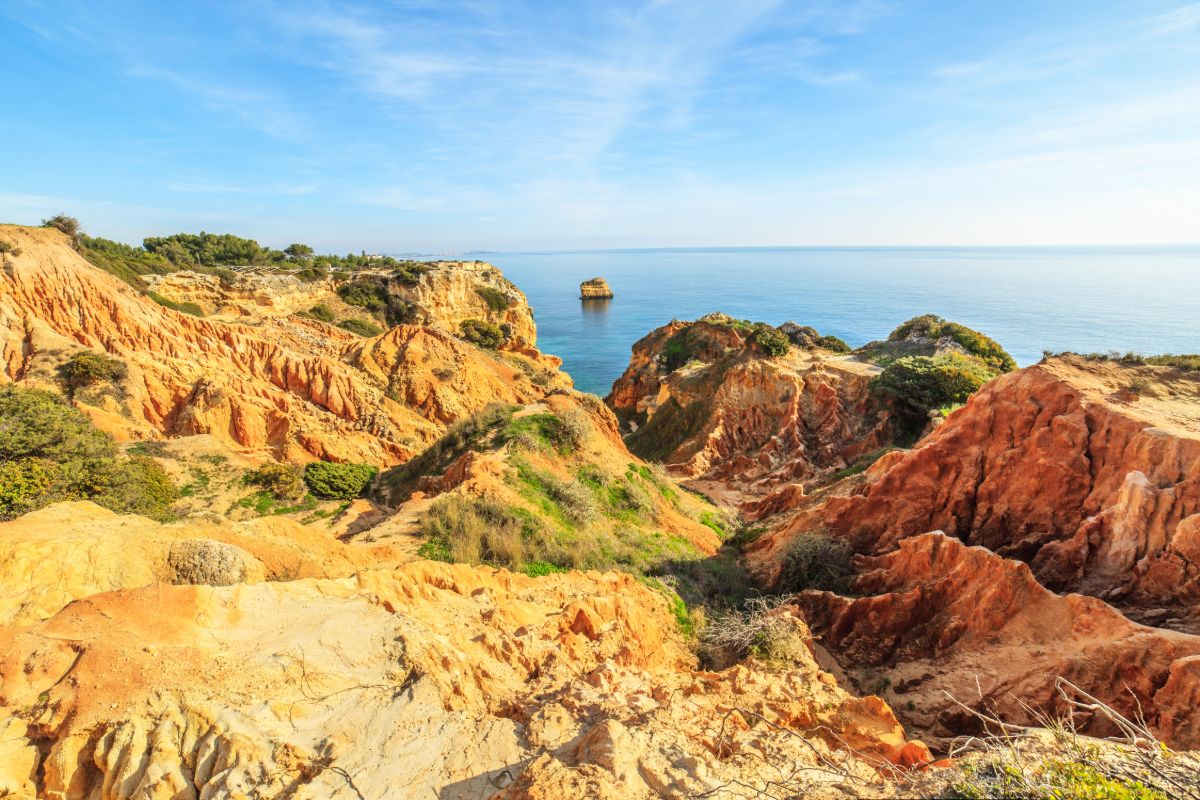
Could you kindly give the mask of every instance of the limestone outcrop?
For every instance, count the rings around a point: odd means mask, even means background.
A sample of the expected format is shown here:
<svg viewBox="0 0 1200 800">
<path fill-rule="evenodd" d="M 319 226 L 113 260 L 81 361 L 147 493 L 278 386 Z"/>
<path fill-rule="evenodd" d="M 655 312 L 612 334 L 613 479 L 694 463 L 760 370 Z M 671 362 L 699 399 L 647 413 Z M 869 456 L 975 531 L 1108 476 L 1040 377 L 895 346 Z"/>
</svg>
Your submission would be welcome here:
<svg viewBox="0 0 1200 800">
<path fill-rule="evenodd" d="M 854 598 L 813 591 L 803 592 L 794 599 L 820 640 L 846 670 L 867 683 L 886 675 L 889 681 L 888 700 L 902 711 L 906 723 L 939 738 L 976 732 L 980 723 L 953 701 L 984 709 L 1013 724 L 1038 724 L 1034 711 L 1055 715 L 1066 712 L 1055 686 L 1060 677 L 1132 719 L 1142 717 L 1168 744 L 1181 749 L 1200 749 L 1200 714 L 1195 703 L 1200 636 L 1137 625 L 1100 600 L 1076 594 L 1056 595 L 1039 584 L 1027 565 L 935 532 L 901 540 L 898 548 L 882 556 L 859 558 L 860 574 L 853 586 Z M 1075 718 L 1080 731 L 1102 736 L 1117 733 L 1103 714 Z"/>
<path fill-rule="evenodd" d="M 611 289 L 603 277 L 597 277 L 582 282 L 580 286 L 580 297 L 585 300 L 590 299 L 610 299 L 614 296 Z"/>
<path fill-rule="evenodd" d="M 534 798 L 569 796 L 644 798 L 709 792 L 736 785 L 762 788 L 775 779 L 763 763 L 783 766 L 812 796 L 893 795 L 877 765 L 926 761 L 929 751 L 905 738 L 893 715 L 878 698 L 851 698 L 811 661 L 774 674 L 743 667 L 717 674 L 692 671 L 665 599 L 627 575 L 589 573 L 530 578 L 487 569 L 419 562 L 393 571 L 368 571 L 347 579 L 257 583 L 226 587 L 160 585 L 93 595 L 34 627 L 0 627 L 0 790 L 19 797 L 91 798 L 266 797 L 375 798 L 406 796 Z"/>
<path fill-rule="evenodd" d="M 238 449 L 264 452 L 286 460 L 353 460 L 385 465 L 405 461 L 444 432 L 447 423 L 494 402 L 532 403 L 556 386 L 569 385 L 569 378 L 557 370 L 558 360 L 536 352 L 528 308 L 516 302 L 507 311 L 518 351 L 499 353 L 478 348 L 438 326 L 403 325 L 366 339 L 321 322 L 281 314 L 282 309 L 250 317 L 201 319 L 162 306 L 83 260 L 57 230 L 3 226 L 4 236 L 18 244 L 21 254 L 7 257 L 0 284 L 0 379 L 31 384 L 55 384 L 55 367 L 82 347 L 114 355 L 128 364 L 128 378 L 107 392 L 75 397 L 78 404 L 100 425 L 121 439 L 212 433 Z M 456 290 L 437 310 L 440 319 L 448 319 L 455 301 L 471 302 L 465 313 L 477 313 L 484 297 Z M 423 300 L 434 305 L 438 275 L 450 268 L 425 275 L 432 283 Z"/>
<path fill-rule="evenodd" d="M 615 383 L 606 401 L 633 432 L 626 440 L 634 453 L 664 462 L 673 473 L 700 482 L 721 484 L 715 492 L 731 488 L 752 495 L 761 495 L 776 487 L 809 479 L 823 471 L 843 468 L 891 441 L 886 410 L 869 395 L 868 384 L 879 368 L 821 349 L 793 349 L 778 358 L 766 358 L 754 343 L 750 326 L 721 315 L 711 315 L 692 323 L 674 321 L 635 343 L 629 368 Z"/>
</svg>

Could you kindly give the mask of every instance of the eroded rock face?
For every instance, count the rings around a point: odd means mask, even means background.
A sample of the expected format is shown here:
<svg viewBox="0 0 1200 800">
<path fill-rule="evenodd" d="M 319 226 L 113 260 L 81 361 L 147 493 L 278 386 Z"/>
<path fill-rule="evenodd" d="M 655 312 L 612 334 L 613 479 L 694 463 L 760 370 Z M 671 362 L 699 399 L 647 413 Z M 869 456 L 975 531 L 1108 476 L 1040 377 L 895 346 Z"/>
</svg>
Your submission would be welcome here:
<svg viewBox="0 0 1200 800">
<path fill-rule="evenodd" d="M 767 576 L 793 536 L 823 527 L 851 537 L 877 554 L 894 548 L 907 537 L 938 529 L 1031 565 L 1037 578 L 1050 589 L 1081 592 L 1109 599 L 1132 613 L 1160 608 L 1176 628 L 1195 627 L 1195 608 L 1200 601 L 1200 561 L 1196 560 L 1200 513 L 1200 374 L 1163 367 L 1133 367 L 1074 359 L 1055 359 L 994 380 L 911 451 L 891 453 L 870 468 L 868 482 L 852 494 L 816 503 L 802 501 L 791 517 L 779 518 L 772 532 L 755 543 L 752 559 Z M 1136 379 L 1153 384 L 1153 394 L 1128 401 L 1123 390 Z"/>
<path fill-rule="evenodd" d="M 211 521 L 190 519 L 164 524 L 137 515 L 119 515 L 86 501 L 56 504 L 0 524 L 0 625 L 32 624 L 52 616 L 69 604 L 94 594 L 143 586 L 157 582 L 219 584 L 302 578 L 346 576 L 364 568 L 409 560 L 410 556 L 395 546 L 380 544 L 347 546 L 330 536 L 286 518 L 266 517 L 243 522 Z"/>
<path fill-rule="evenodd" d="M 868 384 L 879 368 L 820 350 L 794 349 L 779 358 L 766 358 L 726 316 L 711 315 L 694 323 L 675 322 L 656 330 L 634 345 L 630 366 L 614 385 L 606 402 L 637 431 L 628 440 L 631 450 L 642 456 L 663 461 L 676 475 L 733 486 L 752 494 L 762 494 L 778 485 L 805 480 L 824 470 L 841 468 L 887 443 L 889 434 L 886 412 L 869 396 Z"/>
<path fill-rule="evenodd" d="M 306 310 L 335 296 L 333 282 L 328 279 L 306 283 L 293 275 L 272 273 L 265 270 L 244 270 L 233 273 L 232 279 L 184 270 L 166 275 L 147 275 L 144 279 L 152 291 L 169 300 L 179 303 L 195 303 L 207 314 L 254 317 L 266 315 L 287 315 Z"/>
<path fill-rule="evenodd" d="M 1141 713 L 1154 731 L 1172 746 L 1183 749 L 1200 748 L 1200 715 L 1194 702 L 1200 637 L 1137 625 L 1100 600 L 1075 594 L 1059 596 L 1040 586 L 1027 565 L 935 532 L 901 540 L 898 549 L 879 557 L 859 558 L 861 572 L 852 589 L 861 597 L 842 597 L 826 592 L 805 591 L 794 599 L 820 640 L 846 669 L 866 680 L 886 674 L 891 682 L 889 700 L 903 711 L 906 722 L 937 737 L 947 737 L 975 731 L 980 723 L 955 705 L 950 695 L 971 707 L 988 709 L 1011 724 L 1037 724 L 1029 709 L 1058 713 L 1065 710 L 1056 690 L 1056 678 L 1063 678 L 1132 719 Z M 1082 731 L 1104 736 L 1116 733 L 1104 716 L 1077 719 Z"/>
<path fill-rule="evenodd" d="M 581 283 L 580 287 L 581 299 L 610 299 L 614 296 L 612 290 L 604 279 L 600 277 L 587 280 Z"/>
<path fill-rule="evenodd" d="M 563 797 L 572 787 L 592 796 L 647 798 L 709 791 L 734 784 L 765 787 L 764 763 L 818 766 L 805 782 L 820 796 L 844 796 L 847 777 L 825 774 L 825 758 L 879 797 L 891 791 L 866 758 L 913 764 L 929 757 L 923 746 L 907 741 L 887 706 L 876 698 L 852 699 L 810 661 L 774 674 L 741 667 L 719 674 L 692 671 L 665 599 L 626 574 L 579 573 L 534 579 L 484 568 L 417 562 L 393 571 L 363 572 L 352 578 L 214 587 L 161 585 L 93 596 L 32 627 L 0 627 L 0 787 L 18 794 L 65 798 L 289 797 Z"/>
<path fill-rule="evenodd" d="M 121 358 L 128 366 L 128 378 L 107 397 L 80 405 L 98 425 L 122 439 L 211 433 L 238 448 L 271 452 L 284 460 L 345 460 L 387 465 L 405 461 L 443 433 L 448 422 L 495 402 L 533 402 L 554 386 L 570 385 L 554 360 L 533 349 L 532 319 L 521 297 L 510 308 L 517 351 L 499 354 L 478 348 L 435 326 L 404 325 L 367 340 L 323 323 L 272 313 L 232 320 L 198 318 L 166 309 L 80 258 L 57 230 L 4 226 L 5 237 L 20 245 L 21 255 L 8 257 L 0 282 L 0 379 L 35 384 L 54 384 L 56 365 L 83 346 Z M 457 302 L 487 304 L 479 294 L 457 290 L 438 305 L 438 276 L 454 270 L 433 270 L 424 299 L 444 319 Z"/>
</svg>

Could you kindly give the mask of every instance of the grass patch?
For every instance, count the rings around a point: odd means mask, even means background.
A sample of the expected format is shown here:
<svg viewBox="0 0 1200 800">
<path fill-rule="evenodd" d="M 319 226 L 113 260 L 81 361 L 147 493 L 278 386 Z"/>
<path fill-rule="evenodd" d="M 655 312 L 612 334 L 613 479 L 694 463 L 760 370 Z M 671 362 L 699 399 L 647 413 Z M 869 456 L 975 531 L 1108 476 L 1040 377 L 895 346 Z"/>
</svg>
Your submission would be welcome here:
<svg viewBox="0 0 1200 800">
<path fill-rule="evenodd" d="M 684 442 L 699 432 L 707 415 L 703 402 L 692 403 L 684 409 L 675 398 L 671 397 L 661 405 L 649 420 L 626 438 L 626 444 L 633 453 L 648 461 L 664 461 Z"/>
<path fill-rule="evenodd" d="M 176 302 L 154 292 L 148 292 L 147 296 L 152 300 L 159 305 L 178 312 L 198 317 L 203 317 L 204 313 L 202 308 L 194 302 Z"/>
<path fill-rule="evenodd" d="M 353 318 L 349 318 L 336 323 L 338 327 L 364 337 L 369 337 L 376 336 L 383 333 L 383 328 L 365 320 Z"/>
</svg>

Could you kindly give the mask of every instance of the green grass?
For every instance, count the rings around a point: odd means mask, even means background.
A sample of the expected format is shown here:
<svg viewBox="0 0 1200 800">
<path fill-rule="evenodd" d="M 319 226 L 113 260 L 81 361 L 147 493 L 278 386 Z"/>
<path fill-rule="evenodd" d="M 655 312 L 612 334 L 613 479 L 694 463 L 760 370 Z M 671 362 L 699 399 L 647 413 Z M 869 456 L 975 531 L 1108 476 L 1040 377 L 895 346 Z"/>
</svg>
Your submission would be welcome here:
<svg viewBox="0 0 1200 800">
<path fill-rule="evenodd" d="M 320 501 L 311 494 L 307 494 L 298 501 L 292 501 L 280 500 L 268 491 L 262 489 L 240 499 L 235 503 L 235 507 L 252 510 L 257 516 L 271 516 L 311 511 L 317 507 Z"/>
</svg>

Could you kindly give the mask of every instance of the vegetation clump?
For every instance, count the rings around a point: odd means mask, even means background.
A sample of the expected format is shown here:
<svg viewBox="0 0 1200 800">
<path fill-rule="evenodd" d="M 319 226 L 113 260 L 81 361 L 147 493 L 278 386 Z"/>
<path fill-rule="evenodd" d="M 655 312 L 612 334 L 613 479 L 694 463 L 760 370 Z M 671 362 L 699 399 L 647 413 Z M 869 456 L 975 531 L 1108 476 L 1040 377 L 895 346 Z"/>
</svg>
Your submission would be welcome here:
<svg viewBox="0 0 1200 800">
<path fill-rule="evenodd" d="M 381 314 L 385 313 L 389 304 L 389 294 L 384 283 L 364 278 L 349 281 L 338 287 L 337 292 L 343 301 L 350 305 L 364 308 L 369 311 Z"/>
<path fill-rule="evenodd" d="M 363 496 L 378 468 L 364 464 L 328 462 L 312 462 L 305 467 L 303 478 L 310 491 L 318 497 L 329 499 L 350 500 Z"/>
<path fill-rule="evenodd" d="M 752 341 L 769 357 L 778 357 L 786 354 L 790 349 L 791 341 L 784 333 L 768 325 L 757 326 L 751 336 Z"/>
<path fill-rule="evenodd" d="M 854 572 L 852 561 L 852 547 L 844 540 L 822 532 L 813 532 L 798 536 L 789 547 L 784 556 L 778 583 L 783 590 L 796 592 L 811 589 L 842 593 L 847 589 Z"/>
<path fill-rule="evenodd" d="M 948 338 L 960 346 L 964 351 L 981 359 L 989 368 L 999 373 L 1005 373 L 1016 369 L 1016 362 L 996 341 L 979 332 L 957 323 L 948 321 L 936 315 L 929 314 L 913 318 L 900 325 L 888 336 L 888 341 L 895 342 L 919 338 L 933 340 Z"/>
<path fill-rule="evenodd" d="M 978 358 L 952 352 L 934 356 L 908 356 L 897 359 L 885 368 L 871 383 L 871 390 L 878 396 L 890 401 L 899 413 L 901 428 L 921 428 L 933 410 L 965 402 L 973 393 L 996 375 Z"/>
<path fill-rule="evenodd" d="M 61 378 L 71 392 L 101 382 L 117 383 L 126 377 L 127 367 L 121 360 L 93 351 L 83 351 L 73 355 L 57 369 Z"/>
<path fill-rule="evenodd" d="M 829 335 L 824 335 L 817 338 L 815 341 L 816 346 L 833 352 L 842 354 L 852 352 L 852 348 L 843 340 L 837 336 Z"/>
<path fill-rule="evenodd" d="M 20 248 L 7 240 L 0 240 L 0 255 L 7 255 L 18 256 L 22 252 Z"/>
<path fill-rule="evenodd" d="M 464 339 L 482 348 L 494 350 L 503 345 L 507 338 L 502 330 L 497 325 L 476 319 L 468 319 L 460 322 L 460 329 Z"/>
<path fill-rule="evenodd" d="M 50 218 L 43 220 L 42 227 L 57 229 L 68 237 L 74 247 L 78 248 L 80 240 L 83 234 L 79 221 L 75 218 L 61 213 Z"/>
<path fill-rule="evenodd" d="M 588 429 L 586 420 L 579 413 L 565 413 L 561 415 L 550 413 L 540 413 L 511 418 L 505 430 L 504 441 L 513 442 L 516 447 L 527 449 L 551 449 L 562 455 L 568 455 L 578 449 L 583 443 Z"/>
<path fill-rule="evenodd" d="M 197 304 L 189 301 L 181 302 L 173 301 L 154 292 L 148 292 L 147 296 L 157 304 L 175 311 L 198 317 L 204 317 L 203 309 Z"/>
<path fill-rule="evenodd" d="M 137 513 L 161 519 L 168 515 L 168 506 L 178 498 L 178 490 L 158 462 L 144 456 L 120 457 L 113 439 L 91 425 L 87 418 L 57 395 L 46 391 L 5 386 L 0 388 L 0 518 L 11 518 L 54 502 L 66 500 L 89 500 L 119 513 Z"/>
<path fill-rule="evenodd" d="M 364 337 L 376 336 L 383 332 L 383 328 L 365 320 L 355 318 L 343 319 L 337 323 L 338 327 Z"/>
<path fill-rule="evenodd" d="M 1119 353 L 1121 352 L 1080 354 L 1069 351 L 1058 352 L 1044 351 L 1044 357 L 1059 357 L 1074 356 L 1092 361 L 1111 361 L 1127 365 L 1140 366 L 1162 366 L 1173 367 L 1186 370 L 1200 370 L 1200 354 L 1168 354 L 1146 355 L 1133 352 Z"/>
<path fill-rule="evenodd" d="M 475 290 L 478 295 L 484 300 L 491 311 L 501 313 L 507 310 L 510 306 L 510 300 L 505 294 L 494 288 L 485 286 L 478 286 Z"/>
<path fill-rule="evenodd" d="M 294 500 L 302 498 L 307 490 L 307 486 L 304 474 L 300 468 L 294 465 L 275 463 L 269 463 L 246 474 L 246 481 L 251 484 L 259 486 L 273 497 L 280 500 Z"/>
<path fill-rule="evenodd" d="M 334 311 L 324 304 L 317 304 L 306 311 L 300 312 L 298 316 L 326 323 L 332 323 L 336 318 Z"/>
</svg>

